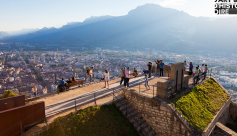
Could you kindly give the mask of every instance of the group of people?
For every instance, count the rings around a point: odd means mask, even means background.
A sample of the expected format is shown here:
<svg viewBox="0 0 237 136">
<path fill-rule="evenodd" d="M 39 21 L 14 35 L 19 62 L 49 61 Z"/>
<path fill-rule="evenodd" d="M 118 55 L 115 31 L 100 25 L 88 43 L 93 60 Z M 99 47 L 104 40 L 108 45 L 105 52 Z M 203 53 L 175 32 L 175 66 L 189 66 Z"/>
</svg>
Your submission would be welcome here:
<svg viewBox="0 0 237 136">
<path fill-rule="evenodd" d="M 160 76 L 163 76 L 163 72 L 164 66 L 165 65 L 162 60 L 158 60 L 156 61 L 155 59 L 156 67 L 157 65 L 156 74 L 160 73 Z M 148 62 L 147 67 L 148 65 L 148 71 L 149 75 L 148 78 L 151 78 L 152 66 L 152 62 Z"/>
<path fill-rule="evenodd" d="M 189 72 L 192 76 L 193 74 L 193 84 L 196 84 L 197 81 L 200 77 L 201 76 L 203 75 L 205 80 L 206 76 L 206 75 L 209 69 L 208 68 L 207 64 L 204 65 L 203 63 L 201 67 L 200 68 L 198 64 L 196 67 L 194 72 L 193 69 L 193 64 L 194 63 L 190 62 L 189 67 Z M 186 61 L 184 61 L 184 65 L 186 68 L 187 64 Z"/>
<path fill-rule="evenodd" d="M 125 66 L 124 68 L 121 68 L 121 77 L 120 86 L 124 80 L 124 84 L 125 88 L 128 87 L 129 87 L 129 81 L 130 75 L 134 75 L 133 74 L 132 72 L 131 74 L 128 66 L 126 70 Z M 134 72 L 136 70 L 134 67 Z M 137 70 L 136 72 L 136 77 L 137 75 Z"/>
<path fill-rule="evenodd" d="M 38 95 L 36 86 L 34 84 L 32 90 L 34 96 L 36 97 Z M 45 85 L 43 89 L 43 94 L 47 94 L 47 87 Z"/>
</svg>

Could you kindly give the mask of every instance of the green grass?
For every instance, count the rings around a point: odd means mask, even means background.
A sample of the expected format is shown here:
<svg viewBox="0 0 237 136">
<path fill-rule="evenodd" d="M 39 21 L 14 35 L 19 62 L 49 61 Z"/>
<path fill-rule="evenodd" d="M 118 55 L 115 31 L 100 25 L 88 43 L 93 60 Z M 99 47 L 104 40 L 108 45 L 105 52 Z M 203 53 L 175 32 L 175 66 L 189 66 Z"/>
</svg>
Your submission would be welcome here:
<svg viewBox="0 0 237 136">
<path fill-rule="evenodd" d="M 229 95 L 212 79 L 208 79 L 207 81 L 197 86 L 189 93 L 175 100 L 171 101 L 172 104 L 185 118 L 195 130 L 198 134 L 198 129 L 204 130 L 214 117 L 218 111 L 223 105 L 225 101 L 229 99 Z"/>
<path fill-rule="evenodd" d="M 99 107 L 87 107 L 89 108 L 79 110 L 79 114 L 74 114 L 73 112 L 63 117 L 59 117 L 51 124 L 49 129 L 41 134 L 43 136 L 112 136 L 110 135 L 117 136 L 138 136 L 138 135 L 135 129 L 129 121 L 124 117 L 122 113 L 115 105 L 116 104 L 112 104 L 110 105 L 106 105 Z"/>
</svg>

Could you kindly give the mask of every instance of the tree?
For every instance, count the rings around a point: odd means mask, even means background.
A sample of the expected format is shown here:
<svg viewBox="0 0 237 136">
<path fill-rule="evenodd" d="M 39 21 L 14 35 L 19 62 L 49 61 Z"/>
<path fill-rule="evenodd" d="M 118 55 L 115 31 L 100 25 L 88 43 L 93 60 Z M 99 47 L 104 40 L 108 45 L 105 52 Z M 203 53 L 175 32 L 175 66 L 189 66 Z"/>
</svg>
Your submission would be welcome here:
<svg viewBox="0 0 237 136">
<path fill-rule="evenodd" d="M 5 57 L 3 57 L 2 61 L 2 65 L 6 64 L 5 63 Z"/>
</svg>

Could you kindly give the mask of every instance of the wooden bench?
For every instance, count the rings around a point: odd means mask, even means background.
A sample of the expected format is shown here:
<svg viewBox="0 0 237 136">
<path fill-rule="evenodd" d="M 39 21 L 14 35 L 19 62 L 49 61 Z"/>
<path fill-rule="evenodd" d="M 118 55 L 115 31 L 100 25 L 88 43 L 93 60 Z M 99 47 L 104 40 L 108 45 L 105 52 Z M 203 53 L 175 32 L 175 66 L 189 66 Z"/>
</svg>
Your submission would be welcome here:
<svg viewBox="0 0 237 136">
<path fill-rule="evenodd" d="M 71 86 L 78 85 L 78 84 L 83 86 L 84 80 L 79 80 L 81 81 L 72 81 L 72 83 L 67 83 L 66 86 L 69 90 L 70 85 Z"/>
</svg>

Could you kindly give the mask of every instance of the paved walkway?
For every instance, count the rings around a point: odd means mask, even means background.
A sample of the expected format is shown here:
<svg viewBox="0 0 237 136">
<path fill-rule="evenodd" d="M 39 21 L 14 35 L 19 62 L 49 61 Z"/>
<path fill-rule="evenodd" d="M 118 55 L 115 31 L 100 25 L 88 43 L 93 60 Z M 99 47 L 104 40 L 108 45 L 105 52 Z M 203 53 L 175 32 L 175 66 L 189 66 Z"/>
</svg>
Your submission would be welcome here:
<svg viewBox="0 0 237 136">
<path fill-rule="evenodd" d="M 45 107 L 45 111 L 46 117 L 49 117 L 56 114 L 75 107 L 75 102 L 77 107 L 78 106 L 91 102 L 93 102 L 94 101 L 94 96 L 95 98 L 95 99 L 99 99 L 105 96 L 113 93 L 113 90 L 116 91 L 122 90 L 124 88 L 124 84 L 120 85 L 120 83 L 115 83 L 110 85 L 110 89 L 106 88 L 101 88 L 84 94 L 73 97 L 70 98 L 62 101 L 60 101 L 56 103 L 48 105 Z M 136 85 L 140 84 L 144 82 L 144 76 L 140 76 L 142 77 L 131 78 L 129 82 L 129 86 L 132 87 Z M 155 78 L 153 75 L 150 79 L 150 80 Z"/>
</svg>

